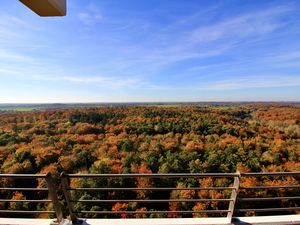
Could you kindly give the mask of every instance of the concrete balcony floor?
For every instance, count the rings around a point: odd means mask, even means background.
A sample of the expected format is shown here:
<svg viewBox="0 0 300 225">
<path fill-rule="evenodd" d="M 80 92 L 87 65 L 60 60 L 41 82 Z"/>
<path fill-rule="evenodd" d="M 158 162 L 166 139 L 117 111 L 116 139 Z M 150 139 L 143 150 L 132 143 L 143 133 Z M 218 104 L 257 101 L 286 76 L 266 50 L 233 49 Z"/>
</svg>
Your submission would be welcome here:
<svg viewBox="0 0 300 225">
<path fill-rule="evenodd" d="M 300 215 L 270 216 L 244 217 L 239 217 L 233 218 L 233 224 L 226 218 L 193 218 L 159 219 L 84 219 L 83 225 L 209 225 L 207 224 L 216 225 L 234 224 L 247 225 L 251 224 L 260 225 L 281 225 L 300 224 Z M 33 219 L 11 218 L 0 218 L 0 224 L 3 225 L 48 225 L 52 224 L 53 220 L 49 219 Z M 71 222 L 66 220 L 60 225 L 71 225 Z"/>
</svg>

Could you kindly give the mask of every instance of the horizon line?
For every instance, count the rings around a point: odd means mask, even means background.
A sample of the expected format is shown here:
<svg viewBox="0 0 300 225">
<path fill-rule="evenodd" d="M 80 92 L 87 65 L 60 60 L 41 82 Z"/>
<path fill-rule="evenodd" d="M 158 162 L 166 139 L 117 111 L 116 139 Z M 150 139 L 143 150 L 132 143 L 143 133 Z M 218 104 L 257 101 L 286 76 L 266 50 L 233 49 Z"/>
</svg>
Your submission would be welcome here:
<svg viewBox="0 0 300 225">
<path fill-rule="evenodd" d="M 210 101 L 206 100 L 208 101 L 127 101 L 121 102 L 123 101 L 99 102 L 21 102 L 7 102 L 9 103 L 0 102 L 0 105 L 27 105 L 32 104 L 30 105 L 41 104 L 91 104 L 133 104 L 131 103 L 140 104 L 151 104 L 156 103 L 161 104 L 176 103 L 181 104 L 202 103 L 300 103 L 300 100 L 296 101 L 290 100 L 278 100 L 262 101 L 250 100 L 246 100 L 236 101 L 238 100 L 214 101 L 215 100 Z"/>
</svg>

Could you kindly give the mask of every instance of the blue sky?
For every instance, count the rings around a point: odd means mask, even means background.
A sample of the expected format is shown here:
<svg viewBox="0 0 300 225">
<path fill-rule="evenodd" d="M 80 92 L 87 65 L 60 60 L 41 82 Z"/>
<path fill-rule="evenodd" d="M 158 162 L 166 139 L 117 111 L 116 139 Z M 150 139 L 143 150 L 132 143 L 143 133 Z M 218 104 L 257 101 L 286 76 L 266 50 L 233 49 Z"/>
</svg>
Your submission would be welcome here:
<svg viewBox="0 0 300 225">
<path fill-rule="evenodd" d="M 300 1 L 269 1 L 253 0 L 249 1 L 159 0 L 69 0 L 67 17 L 45 18 L 39 17 L 16 0 L 1 0 L 0 11 L 0 103 L 80 102 L 131 102 L 154 101 L 300 101 Z"/>
</svg>

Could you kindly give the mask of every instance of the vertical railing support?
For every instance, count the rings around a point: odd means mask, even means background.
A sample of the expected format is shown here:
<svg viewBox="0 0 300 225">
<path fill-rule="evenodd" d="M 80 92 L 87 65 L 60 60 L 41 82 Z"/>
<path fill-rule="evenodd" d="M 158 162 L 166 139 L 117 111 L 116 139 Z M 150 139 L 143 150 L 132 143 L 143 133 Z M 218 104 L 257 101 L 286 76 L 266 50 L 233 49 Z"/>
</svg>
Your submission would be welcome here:
<svg viewBox="0 0 300 225">
<path fill-rule="evenodd" d="M 61 178 L 61 182 L 63 191 L 67 205 L 69 211 L 72 224 L 82 224 L 83 222 L 83 221 L 78 219 L 76 215 L 74 213 L 74 209 L 73 205 L 74 205 L 72 201 L 71 202 L 71 198 L 69 190 L 69 182 L 67 177 L 65 173 L 63 171 L 60 176 Z"/>
<path fill-rule="evenodd" d="M 53 179 L 51 175 L 51 173 L 47 173 L 47 174 L 45 178 L 47 184 L 49 196 L 52 201 L 54 212 L 55 210 L 57 221 L 52 221 L 54 222 L 50 224 L 62 224 L 63 220 L 64 220 L 63 215 L 63 214 L 60 203 L 59 202 L 56 190 Z"/>
<path fill-rule="evenodd" d="M 229 212 L 227 213 L 227 217 L 230 223 L 232 222 L 233 212 L 234 214 L 235 205 L 239 188 L 240 184 L 240 180 L 241 176 L 240 172 L 237 170 L 236 174 L 239 176 L 235 176 L 234 179 L 233 188 L 231 194 L 230 200 L 231 198 L 231 200 L 229 204 L 229 209 L 228 207 Z"/>
</svg>

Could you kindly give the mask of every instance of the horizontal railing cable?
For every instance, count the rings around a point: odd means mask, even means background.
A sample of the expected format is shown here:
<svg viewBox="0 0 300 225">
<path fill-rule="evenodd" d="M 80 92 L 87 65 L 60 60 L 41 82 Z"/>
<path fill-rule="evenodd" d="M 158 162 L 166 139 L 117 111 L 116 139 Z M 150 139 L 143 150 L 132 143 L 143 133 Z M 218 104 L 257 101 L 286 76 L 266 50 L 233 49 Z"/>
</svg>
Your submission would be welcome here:
<svg viewBox="0 0 300 225">
<path fill-rule="evenodd" d="M 6 178 L 21 179 L 25 179 L 40 178 L 45 178 L 48 176 L 45 174 L 0 174 L 0 178 Z"/>
<path fill-rule="evenodd" d="M 21 202 L 25 203 L 23 202 L 34 203 L 44 203 L 51 202 L 51 200 L 45 200 L 47 199 L 41 200 L 30 200 L 26 199 L 22 200 L 24 199 L 19 200 L 11 199 L 0 199 L 0 202 Z"/>
<path fill-rule="evenodd" d="M 4 190 L 11 191 L 48 191 L 48 188 L 0 188 L 0 191 Z"/>
<path fill-rule="evenodd" d="M 87 213 L 104 214 L 153 214 L 163 214 L 170 213 L 179 214 L 196 213 L 207 213 L 211 214 L 226 213 L 230 210 L 217 210 L 219 211 L 213 210 L 197 210 L 193 211 L 79 211 L 74 213 Z"/>
<path fill-rule="evenodd" d="M 249 172 L 245 173 L 241 173 L 241 176 L 244 177 L 253 177 L 270 176 L 300 176 L 300 172 Z"/>
<path fill-rule="evenodd" d="M 231 187 L 201 187 L 179 188 L 175 187 L 171 188 L 156 188 L 152 187 L 154 188 L 67 188 L 67 190 L 76 191 L 169 191 L 176 190 L 174 191 L 185 190 L 231 190 L 235 188 Z"/>
<path fill-rule="evenodd" d="M 53 214 L 56 212 L 54 211 L 34 211 L 18 210 L 0 210 L 0 213 L 11 214 L 41 214 L 46 213 Z"/>
<path fill-rule="evenodd" d="M 251 208 L 247 209 L 236 209 L 235 212 L 247 212 L 251 211 L 258 212 L 270 212 L 277 211 L 275 212 L 282 211 L 291 211 L 300 210 L 300 207 L 283 207 L 281 208 L 263 208 L 257 209 L 259 208 L 249 209 Z"/>
<path fill-rule="evenodd" d="M 147 203 L 156 203 L 181 202 L 215 202 L 219 201 L 222 202 L 226 202 L 233 201 L 233 199 L 153 199 L 149 200 L 133 199 L 116 199 L 110 200 L 111 199 L 107 200 L 71 200 L 71 202 L 75 202 L 92 203 L 111 203 L 124 202 L 128 202 Z"/>
<path fill-rule="evenodd" d="M 236 177 L 239 175 L 236 173 L 181 173 L 183 174 L 178 173 L 160 174 L 156 174 L 150 173 L 148 174 L 66 174 L 63 176 L 70 178 L 141 178 L 145 177 L 150 178 L 188 178 L 195 177 L 193 178 L 210 177 Z"/>
<path fill-rule="evenodd" d="M 300 196 L 293 196 L 291 197 L 269 197 L 253 198 L 236 198 L 240 201 L 271 201 L 286 200 L 300 200 Z"/>
<path fill-rule="evenodd" d="M 300 188 L 300 185 L 287 185 L 285 186 L 256 186 L 242 187 L 238 188 L 241 189 L 280 189 L 282 188 L 287 189 L 292 188 L 290 189 L 295 188 Z"/>
</svg>

